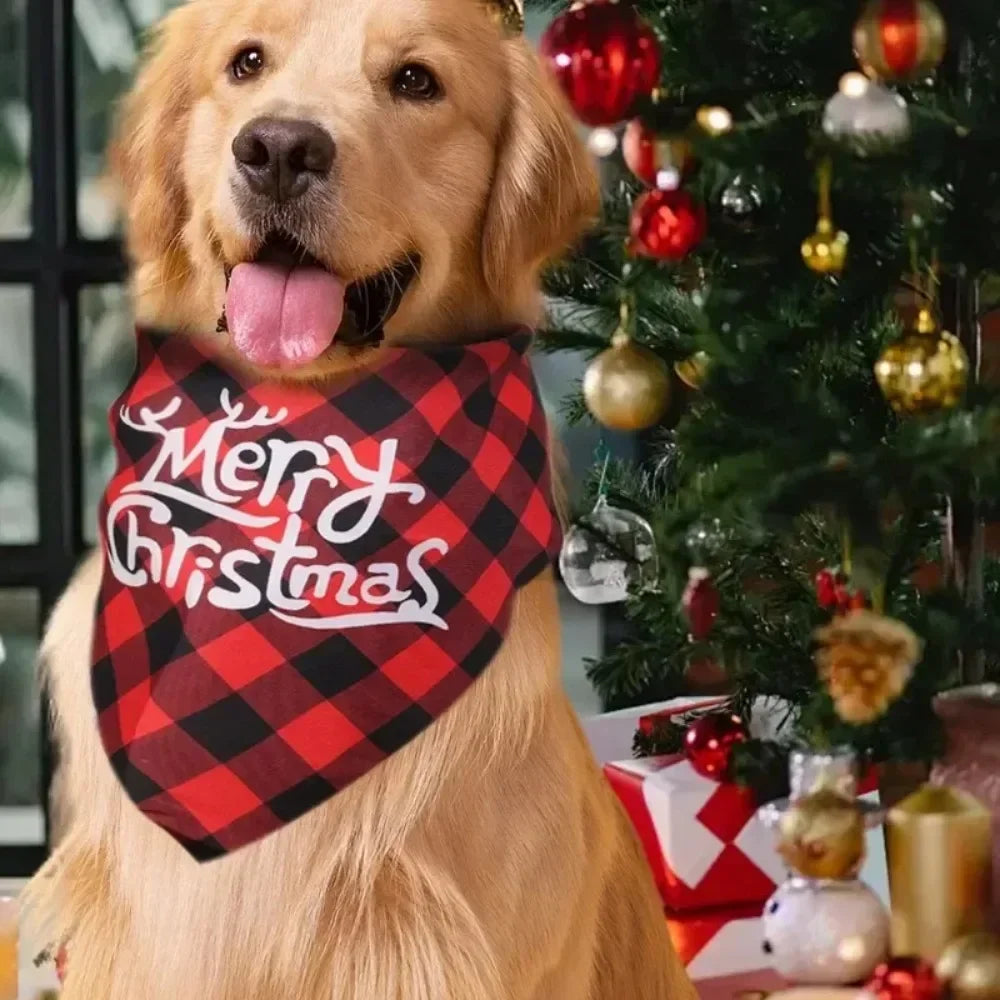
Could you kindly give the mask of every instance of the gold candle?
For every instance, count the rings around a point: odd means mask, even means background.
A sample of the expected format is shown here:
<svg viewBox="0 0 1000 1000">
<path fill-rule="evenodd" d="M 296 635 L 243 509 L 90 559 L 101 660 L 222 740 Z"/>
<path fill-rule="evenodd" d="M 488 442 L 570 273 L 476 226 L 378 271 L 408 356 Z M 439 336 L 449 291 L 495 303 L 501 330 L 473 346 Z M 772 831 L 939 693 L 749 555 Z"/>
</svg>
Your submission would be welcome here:
<svg viewBox="0 0 1000 1000">
<path fill-rule="evenodd" d="M 17 1000 L 18 990 L 18 913 L 16 900 L 6 897 L 0 897 L 0 1000 Z"/>
<path fill-rule="evenodd" d="M 991 816 L 975 797 L 951 788 L 925 785 L 891 809 L 887 818 L 887 846 L 891 901 L 891 944 L 894 955 L 916 955 L 935 963 L 946 945 L 955 938 L 985 928 L 988 916 L 991 880 Z"/>
</svg>

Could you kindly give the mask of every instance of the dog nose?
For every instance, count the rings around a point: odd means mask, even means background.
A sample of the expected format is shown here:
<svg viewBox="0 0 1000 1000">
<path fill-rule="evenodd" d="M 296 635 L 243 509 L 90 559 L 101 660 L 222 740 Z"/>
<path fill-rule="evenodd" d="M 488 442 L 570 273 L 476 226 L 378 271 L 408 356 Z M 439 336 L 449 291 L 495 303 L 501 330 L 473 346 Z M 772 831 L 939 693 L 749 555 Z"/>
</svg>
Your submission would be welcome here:
<svg viewBox="0 0 1000 1000">
<path fill-rule="evenodd" d="M 308 121 L 263 117 L 249 122 L 233 140 L 232 150 L 240 171 L 253 191 L 279 202 L 298 198 L 305 192 L 313 180 L 327 176 L 332 168 L 335 154 L 335 141 L 325 129 Z"/>
</svg>

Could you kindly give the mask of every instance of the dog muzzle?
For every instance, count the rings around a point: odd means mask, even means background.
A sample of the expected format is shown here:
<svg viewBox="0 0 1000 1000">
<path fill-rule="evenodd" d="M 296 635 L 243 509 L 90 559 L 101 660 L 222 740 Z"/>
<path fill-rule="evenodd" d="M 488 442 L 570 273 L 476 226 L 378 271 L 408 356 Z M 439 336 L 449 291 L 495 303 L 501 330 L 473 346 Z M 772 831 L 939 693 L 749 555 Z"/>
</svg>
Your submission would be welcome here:
<svg viewBox="0 0 1000 1000">
<path fill-rule="evenodd" d="M 332 797 L 417 736 L 456 701 L 496 655 L 509 624 L 516 591 L 550 566 L 560 539 L 550 491 L 546 420 L 525 354 L 531 339 L 526 332 L 469 346 L 381 349 L 370 366 L 317 387 L 251 380 L 228 369 L 207 347 L 182 336 L 139 332 L 136 373 L 110 413 L 118 465 L 100 508 L 104 562 L 93 651 L 92 687 L 103 746 L 130 799 L 199 860 L 211 859 L 263 837 Z"/>
</svg>

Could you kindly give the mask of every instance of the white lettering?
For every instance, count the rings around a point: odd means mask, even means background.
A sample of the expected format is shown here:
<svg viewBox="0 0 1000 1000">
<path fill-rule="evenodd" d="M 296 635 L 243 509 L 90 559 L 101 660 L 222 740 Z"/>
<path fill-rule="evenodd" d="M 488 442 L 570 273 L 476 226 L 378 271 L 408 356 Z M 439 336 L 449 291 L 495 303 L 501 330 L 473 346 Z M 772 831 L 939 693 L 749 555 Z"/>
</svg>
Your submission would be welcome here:
<svg viewBox="0 0 1000 1000">
<path fill-rule="evenodd" d="M 376 561 L 363 568 L 340 561 L 322 561 L 319 548 L 310 541 L 312 531 L 332 547 L 360 541 L 370 532 L 390 497 L 399 496 L 412 506 L 423 502 L 427 493 L 421 484 L 396 477 L 397 439 L 381 441 L 373 468 L 363 463 L 344 439 L 332 434 L 319 441 L 266 437 L 266 429 L 282 423 L 287 411 L 248 410 L 243 403 L 232 404 L 227 389 L 220 393 L 220 416 L 208 422 L 194 441 L 188 427 L 169 425 L 182 405 L 178 396 L 160 410 L 121 408 L 120 419 L 134 430 L 160 438 L 159 449 L 143 478 L 124 487 L 110 503 L 105 524 L 109 567 L 119 581 L 130 588 L 155 584 L 172 588 L 183 583 L 185 604 L 191 608 L 203 602 L 223 610 L 249 610 L 263 606 L 281 620 L 307 629 L 331 629 L 413 623 L 449 628 L 436 611 L 440 595 L 423 561 L 429 554 L 449 551 L 444 539 L 428 538 L 411 547 L 403 564 Z M 187 507 L 232 525 L 239 546 L 226 550 L 214 537 L 189 533 L 173 521 L 175 512 Z M 343 613 L 310 615 L 314 602 L 331 600 Z M 266 581 L 251 582 L 242 566 L 266 566 Z M 316 515 L 314 528 L 306 525 L 301 515 L 308 500 Z M 241 441 L 239 431 L 264 429 L 265 437 Z"/>
<path fill-rule="evenodd" d="M 219 477 L 220 483 L 229 490 L 237 492 L 248 492 L 254 489 L 257 484 L 254 478 L 245 479 L 238 477 L 238 471 L 254 471 L 263 467 L 267 460 L 263 447 L 255 442 L 243 442 L 232 446 L 222 461 Z M 249 457 L 243 458 L 244 452 Z"/>
<path fill-rule="evenodd" d="M 213 539 L 199 536 L 192 536 L 179 527 L 172 526 L 171 530 L 174 539 L 171 555 L 166 571 L 164 582 L 167 587 L 173 587 L 177 584 L 186 556 L 199 547 L 204 547 L 217 554 L 221 552 L 221 545 Z M 202 568 L 211 568 L 213 564 L 210 559 L 206 566 L 199 558 L 194 562 Z"/>
<path fill-rule="evenodd" d="M 392 563 L 376 563 L 369 567 L 370 575 L 361 588 L 362 597 L 367 603 L 377 605 L 393 603 L 399 603 L 410 597 L 411 591 L 399 591 L 399 567 Z M 384 592 L 380 595 L 375 592 L 380 589 Z"/>
<path fill-rule="evenodd" d="M 302 597 L 311 579 L 315 579 L 313 593 L 316 598 L 321 599 L 327 597 L 334 574 L 342 574 L 342 580 L 337 596 L 338 603 L 347 606 L 356 606 L 360 601 L 350 592 L 358 578 L 358 572 L 354 567 L 343 563 L 319 564 L 297 566 L 292 569 L 290 576 L 289 590 L 293 597 Z"/>
<path fill-rule="evenodd" d="M 216 585 L 211 588 L 208 595 L 209 604 L 222 609 L 248 610 L 257 606 L 261 599 L 260 590 L 235 569 L 241 563 L 259 565 L 262 559 L 254 552 L 243 549 L 238 549 L 225 554 L 220 563 L 220 572 L 227 582 L 235 584 L 236 590 L 229 590 Z"/>
</svg>

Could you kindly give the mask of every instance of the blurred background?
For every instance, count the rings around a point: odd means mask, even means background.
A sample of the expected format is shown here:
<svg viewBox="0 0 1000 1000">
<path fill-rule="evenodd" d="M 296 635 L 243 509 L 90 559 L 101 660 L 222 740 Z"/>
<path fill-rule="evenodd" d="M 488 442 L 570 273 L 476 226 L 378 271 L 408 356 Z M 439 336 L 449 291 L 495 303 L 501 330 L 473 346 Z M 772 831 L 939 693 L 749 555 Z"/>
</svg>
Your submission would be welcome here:
<svg viewBox="0 0 1000 1000">
<path fill-rule="evenodd" d="M 175 3 L 170 0 L 0 0 L 0 877 L 30 874 L 45 855 L 44 791 L 50 767 L 34 673 L 39 630 L 80 554 L 95 541 L 95 508 L 112 463 L 105 427 L 107 409 L 132 369 L 132 339 L 128 297 L 124 287 L 115 192 L 105 173 L 105 150 L 117 100 L 132 79 L 146 30 Z M 598 710 L 596 700 L 584 673 L 584 659 L 599 655 L 613 628 L 600 609 L 579 604 L 562 593 L 566 687 L 583 714 Z M 568 450 L 573 484 L 580 484 L 594 461 L 602 432 L 591 426 L 566 428 L 559 416 L 560 402 L 582 375 L 583 359 L 564 354 L 538 358 L 536 368 L 546 403 Z M 616 453 L 628 452 L 632 442 L 606 433 L 604 444 Z M 545 17 L 528 18 L 531 37 L 539 36 Z"/>
</svg>

